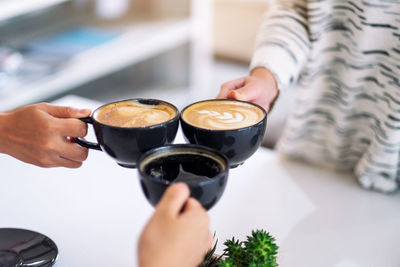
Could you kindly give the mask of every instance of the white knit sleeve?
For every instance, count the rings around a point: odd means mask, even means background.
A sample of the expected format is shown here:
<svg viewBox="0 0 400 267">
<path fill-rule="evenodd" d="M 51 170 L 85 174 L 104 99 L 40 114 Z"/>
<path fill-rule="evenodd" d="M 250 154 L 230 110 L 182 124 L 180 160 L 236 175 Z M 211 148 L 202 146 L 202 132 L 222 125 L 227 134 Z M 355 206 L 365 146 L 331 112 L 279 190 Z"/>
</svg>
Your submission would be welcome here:
<svg viewBox="0 0 400 267">
<path fill-rule="evenodd" d="M 310 49 L 310 43 L 307 13 L 307 0 L 274 0 L 266 14 L 255 44 L 255 49 L 250 66 L 251 70 L 257 67 L 265 67 L 273 73 L 280 89 L 284 89 L 288 87 L 297 80 L 301 69 L 307 59 Z"/>
</svg>

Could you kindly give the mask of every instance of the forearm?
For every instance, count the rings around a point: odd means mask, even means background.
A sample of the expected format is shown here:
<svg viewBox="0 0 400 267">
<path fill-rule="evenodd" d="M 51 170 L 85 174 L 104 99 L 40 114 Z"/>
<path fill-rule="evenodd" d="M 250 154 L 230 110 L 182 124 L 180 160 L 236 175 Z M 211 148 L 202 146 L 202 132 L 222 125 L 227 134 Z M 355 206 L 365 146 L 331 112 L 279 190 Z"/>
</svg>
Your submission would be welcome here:
<svg viewBox="0 0 400 267">
<path fill-rule="evenodd" d="M 255 49 L 250 67 L 251 70 L 260 67 L 268 69 L 273 75 L 280 89 L 284 89 L 297 80 L 299 73 L 307 59 L 310 48 L 310 41 L 308 25 L 307 10 L 307 1 L 303 0 L 297 0 L 287 1 L 281 0 L 274 3 L 266 14 L 257 39 Z"/>
</svg>

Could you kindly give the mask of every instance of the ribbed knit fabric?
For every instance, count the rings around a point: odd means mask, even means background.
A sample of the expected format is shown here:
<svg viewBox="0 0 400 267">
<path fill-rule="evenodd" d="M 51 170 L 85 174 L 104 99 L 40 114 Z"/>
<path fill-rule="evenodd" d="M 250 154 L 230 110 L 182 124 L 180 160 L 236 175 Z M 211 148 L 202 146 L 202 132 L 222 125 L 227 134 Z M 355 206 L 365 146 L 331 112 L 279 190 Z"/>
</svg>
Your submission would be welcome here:
<svg viewBox="0 0 400 267">
<path fill-rule="evenodd" d="M 399 0 L 347 0 L 310 0 L 306 1 L 294 0 L 277 0 L 266 15 L 257 40 L 254 54 L 251 64 L 251 69 L 261 66 L 269 69 L 275 76 L 281 91 L 294 86 L 297 91 L 297 99 L 283 135 L 278 144 L 279 151 L 290 156 L 343 171 L 352 171 L 364 187 L 386 192 L 393 192 L 398 188 L 400 177 L 400 6 Z"/>
</svg>

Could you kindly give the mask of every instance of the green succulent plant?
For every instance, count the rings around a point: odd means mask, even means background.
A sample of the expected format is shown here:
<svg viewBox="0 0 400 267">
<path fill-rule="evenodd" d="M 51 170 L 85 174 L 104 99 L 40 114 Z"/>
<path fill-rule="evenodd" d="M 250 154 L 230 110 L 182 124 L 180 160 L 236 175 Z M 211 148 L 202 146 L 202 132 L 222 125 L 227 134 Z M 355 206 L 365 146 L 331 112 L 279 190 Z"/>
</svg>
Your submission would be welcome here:
<svg viewBox="0 0 400 267">
<path fill-rule="evenodd" d="M 233 238 L 224 242 L 224 253 L 218 257 L 213 256 L 216 249 L 217 242 L 214 246 L 207 254 L 204 261 L 199 267 L 278 267 L 277 260 L 278 247 L 275 242 L 275 238 L 265 231 L 263 230 L 256 230 L 251 233 L 245 241 L 236 240 Z"/>
<path fill-rule="evenodd" d="M 218 267 L 235 267 L 237 266 L 232 259 L 228 258 L 226 259 L 221 260 L 218 264 Z"/>
<path fill-rule="evenodd" d="M 234 265 L 232 266 L 240 266 L 242 259 L 245 257 L 244 252 L 243 242 L 237 240 L 236 241 L 234 237 L 230 240 L 226 240 L 224 243 L 225 248 L 224 251 L 223 255 L 225 258 L 231 260 Z"/>
<path fill-rule="evenodd" d="M 268 233 L 263 230 L 252 231 L 252 235 L 247 237 L 247 241 L 245 241 L 245 254 L 244 252 L 245 258 L 246 266 L 254 267 L 258 266 L 269 267 L 274 267 L 278 266 L 276 259 L 278 247 L 275 243 L 275 239 Z"/>
</svg>

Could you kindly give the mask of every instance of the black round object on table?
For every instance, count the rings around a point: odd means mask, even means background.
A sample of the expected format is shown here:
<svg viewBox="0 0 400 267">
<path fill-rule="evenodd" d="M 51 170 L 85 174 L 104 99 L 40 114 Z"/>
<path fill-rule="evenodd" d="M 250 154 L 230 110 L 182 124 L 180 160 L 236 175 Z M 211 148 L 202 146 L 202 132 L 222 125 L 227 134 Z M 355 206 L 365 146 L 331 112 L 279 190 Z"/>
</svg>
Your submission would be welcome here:
<svg viewBox="0 0 400 267">
<path fill-rule="evenodd" d="M 23 229 L 7 228 L 0 228 L 0 267 L 15 267 L 34 266 L 49 267 L 54 265 L 58 255 L 58 250 L 56 244 L 49 238 L 39 233 Z"/>
</svg>

